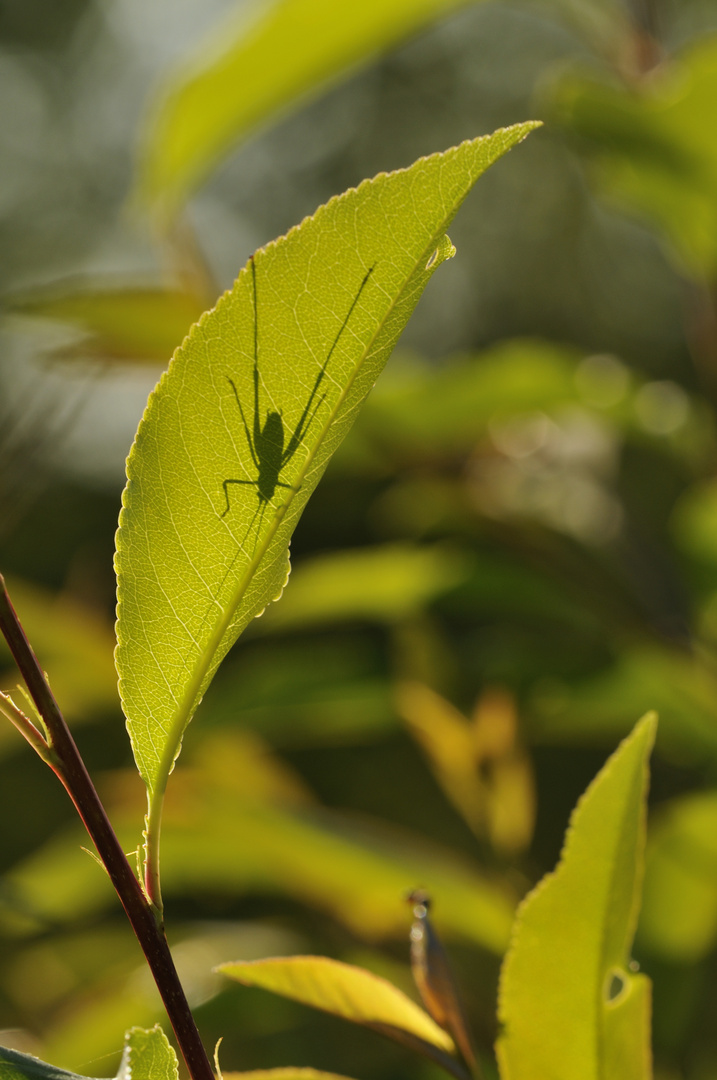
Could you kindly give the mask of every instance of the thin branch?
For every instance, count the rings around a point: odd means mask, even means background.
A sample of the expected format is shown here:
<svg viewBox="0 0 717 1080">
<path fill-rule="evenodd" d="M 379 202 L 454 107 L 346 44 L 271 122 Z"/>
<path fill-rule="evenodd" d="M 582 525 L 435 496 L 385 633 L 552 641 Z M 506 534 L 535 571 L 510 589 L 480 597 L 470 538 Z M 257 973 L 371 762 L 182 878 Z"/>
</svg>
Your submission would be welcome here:
<svg viewBox="0 0 717 1080">
<path fill-rule="evenodd" d="M 99 798 L 72 736 L 14 610 L 3 579 L 0 574 L 0 627 L 48 733 L 48 744 L 54 760 L 48 762 L 67 790 L 99 854 L 124 908 L 152 972 L 192 1080 L 214 1080 L 213 1073 L 176 971 L 163 928 L 131 868 Z M 17 710 L 24 719 L 20 722 L 23 735 L 30 735 L 25 723 L 35 726 Z"/>
<path fill-rule="evenodd" d="M 18 707 L 10 696 L 0 691 L 0 711 L 16 728 L 23 736 L 45 763 L 54 769 L 58 763 L 56 758 L 51 748 L 48 744 L 43 734 L 33 723 Z"/>
</svg>

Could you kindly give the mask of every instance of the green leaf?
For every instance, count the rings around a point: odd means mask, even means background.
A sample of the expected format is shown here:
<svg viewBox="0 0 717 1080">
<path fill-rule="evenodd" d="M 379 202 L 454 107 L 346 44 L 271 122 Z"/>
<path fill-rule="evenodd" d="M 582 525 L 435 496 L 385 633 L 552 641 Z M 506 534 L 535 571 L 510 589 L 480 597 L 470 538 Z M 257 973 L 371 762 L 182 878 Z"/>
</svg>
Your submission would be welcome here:
<svg viewBox="0 0 717 1080">
<path fill-rule="evenodd" d="M 132 1028 L 125 1034 L 125 1045 L 123 1057 L 117 1080 L 178 1080 L 178 1071 L 176 1054 L 160 1026 L 156 1025 L 153 1029 Z"/>
<path fill-rule="evenodd" d="M 643 80 L 638 91 L 631 87 L 624 89 L 572 74 L 560 80 L 553 92 L 553 111 L 558 121 L 596 149 L 599 161 L 598 184 L 611 200 L 616 201 L 650 219 L 663 232 L 680 267 L 697 277 L 717 274 L 717 143 L 712 135 L 717 121 L 717 41 L 709 36 L 659 66 L 650 80 Z"/>
<path fill-rule="evenodd" d="M 717 561 L 717 485 L 713 479 L 692 484 L 682 495 L 677 503 L 671 519 L 671 528 L 677 543 L 682 550 L 699 564 L 713 567 Z"/>
<path fill-rule="evenodd" d="M 81 358 L 89 356 L 104 360 L 131 360 L 167 364 L 174 350 L 203 312 L 204 306 L 195 295 L 177 288 L 122 286 L 112 282 L 102 287 L 89 288 L 74 284 L 12 300 L 9 305 L 11 313 L 69 324 L 84 332 L 85 338 L 69 346 L 62 346 L 56 354 L 63 358 Z"/>
<path fill-rule="evenodd" d="M 377 1031 L 446 1065 L 446 1054 L 454 1051 L 453 1040 L 428 1014 L 388 981 L 361 968 L 324 957 L 310 956 L 297 956 L 248 962 L 237 962 L 220 965 L 217 970 L 245 985 L 262 988 Z"/>
<path fill-rule="evenodd" d="M 406 680 L 397 684 L 395 692 L 396 708 L 425 755 L 439 785 L 472 830 L 479 837 L 486 837 L 498 852 L 514 854 L 528 847 L 533 833 L 535 810 L 534 784 L 531 766 L 518 738 L 518 720 L 513 696 L 505 690 L 486 689 L 476 703 L 469 720 L 447 700 L 420 681 Z"/>
<path fill-rule="evenodd" d="M 323 635 L 317 645 L 316 636 L 285 635 L 261 649 L 248 652 L 236 657 L 218 673 L 203 707 L 212 724 L 252 729 L 273 740 L 289 737 L 293 745 L 340 742 L 359 734 L 362 739 L 396 727 L 396 717 L 392 707 L 390 683 L 386 671 L 378 671 L 370 646 L 346 635 Z M 255 630 L 264 630 L 263 618 L 256 622 Z M 298 576 L 297 571 L 292 571 L 292 591 Z"/>
<path fill-rule="evenodd" d="M 717 939 L 717 792 L 706 791 L 675 798 L 660 808 L 651 827 L 647 851 L 643 904 L 638 935 L 641 947 L 672 962 L 695 963 L 711 952 Z"/>
<path fill-rule="evenodd" d="M 696 764 L 712 762 L 717 754 L 717 679 L 715 673 L 698 654 L 659 644 L 639 644 L 623 647 L 616 662 L 597 674 L 571 683 L 560 683 L 553 697 L 553 691 L 536 693 L 532 707 L 534 718 L 531 724 L 532 730 L 541 741 L 590 743 L 612 741 L 629 730 L 629 718 L 649 701 L 661 717 L 658 744 L 661 755 L 683 766 L 686 761 Z"/>
<path fill-rule="evenodd" d="M 398 544 L 325 554 L 303 563 L 292 575 L 291 586 L 279 605 L 268 610 L 261 629 L 274 630 L 328 624 L 337 621 L 363 619 L 391 623 L 421 612 L 431 600 L 464 582 L 470 570 L 469 560 L 455 549 Z"/>
<path fill-rule="evenodd" d="M 139 180 L 141 198 L 162 208 L 163 214 L 171 217 L 227 152 L 250 133 L 253 128 L 292 109 L 330 83 L 446 13 L 465 4 L 468 0 L 366 0 L 359 4 L 336 5 L 329 0 L 281 0 L 268 6 L 256 21 L 247 27 L 244 8 L 195 57 L 165 82 L 145 137 L 145 153 Z"/>
<path fill-rule="evenodd" d="M 515 905 L 511 890 L 472 861 L 435 844 L 426 843 L 407 830 L 387 828 L 385 823 L 356 822 L 345 815 L 309 806 L 272 805 L 249 799 L 246 785 L 236 779 L 244 775 L 249 765 L 240 761 L 235 737 L 210 740 L 201 753 L 204 760 L 197 770 L 179 769 L 166 809 L 162 842 L 164 888 L 168 896 L 198 898 L 207 893 L 232 897 L 247 893 L 289 896 L 345 926 L 360 939 L 372 942 L 391 937 L 405 940 L 408 924 L 407 910 L 400 898 L 419 883 L 440 899 L 440 930 L 443 937 L 468 941 L 501 955 L 508 943 Z M 53 839 L 27 861 L 7 875 L 7 887 L 16 905 L 44 920 L 69 922 L 112 907 L 114 895 L 107 875 L 80 849 L 81 833 L 74 828 Z M 130 807 L 108 806 L 126 851 L 131 848 L 137 813 L 134 804 Z"/>
<path fill-rule="evenodd" d="M 401 357 L 401 365 L 394 360 L 385 380 L 377 388 L 351 439 L 373 437 L 382 446 L 395 447 L 402 460 L 432 458 L 438 453 L 460 452 L 473 446 L 490 424 L 535 411 L 556 413 L 580 400 L 575 377 L 576 367 L 582 355 L 576 350 L 525 338 L 501 342 L 476 354 L 449 358 L 436 365 Z"/>
<path fill-rule="evenodd" d="M 645 976 L 633 974 L 628 961 L 639 908 L 643 863 L 648 755 L 654 740 L 656 720 L 652 713 L 643 719 L 598 774 L 573 813 L 561 859 L 555 872 L 546 876 L 519 908 L 513 940 L 502 969 L 499 999 L 499 1018 L 504 1028 L 496 1047 L 503 1080 L 620 1080 L 647 1080 L 651 1075 L 649 1043 L 650 981 Z"/>
<path fill-rule="evenodd" d="M 537 125 L 526 122 L 416 162 L 411 168 L 374 178 L 332 200 L 285 237 L 259 251 L 218 304 L 191 331 L 150 400 L 131 452 L 117 541 L 118 602 L 117 661 L 121 693 L 137 765 L 149 791 L 148 847 L 150 887 L 157 884 L 157 836 L 164 790 L 186 726 L 220 662 L 243 628 L 282 592 L 288 573 L 288 542 L 304 506 L 333 453 L 349 429 L 435 268 L 454 251 L 444 231 L 473 184 L 486 168 Z"/>
</svg>

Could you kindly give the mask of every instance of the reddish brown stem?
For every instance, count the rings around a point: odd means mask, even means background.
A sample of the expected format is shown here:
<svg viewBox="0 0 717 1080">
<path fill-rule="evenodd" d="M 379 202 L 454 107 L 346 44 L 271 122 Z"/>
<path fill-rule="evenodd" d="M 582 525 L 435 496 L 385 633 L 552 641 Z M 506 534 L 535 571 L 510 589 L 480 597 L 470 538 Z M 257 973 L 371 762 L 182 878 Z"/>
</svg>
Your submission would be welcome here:
<svg viewBox="0 0 717 1080">
<path fill-rule="evenodd" d="M 192 1080 L 214 1080 L 214 1075 L 176 971 L 163 929 L 132 870 L 109 820 L 67 725 L 41 668 L 28 641 L 8 595 L 4 579 L 0 574 L 0 627 L 48 733 L 49 741 L 56 763 L 51 766 L 68 792 L 94 844 L 120 899 L 152 972 Z"/>
</svg>

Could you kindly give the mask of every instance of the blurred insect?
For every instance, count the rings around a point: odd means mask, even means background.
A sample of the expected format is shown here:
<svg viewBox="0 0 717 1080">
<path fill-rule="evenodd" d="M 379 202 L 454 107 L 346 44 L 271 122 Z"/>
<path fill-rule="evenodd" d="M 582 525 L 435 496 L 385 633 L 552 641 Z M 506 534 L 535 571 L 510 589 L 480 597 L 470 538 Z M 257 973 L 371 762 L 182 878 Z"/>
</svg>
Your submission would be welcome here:
<svg viewBox="0 0 717 1080">
<path fill-rule="evenodd" d="M 286 446 L 284 424 L 281 412 L 269 409 L 262 426 L 259 386 L 257 280 L 254 256 L 250 260 L 252 280 L 254 311 L 254 361 L 253 368 L 254 408 L 252 428 L 248 424 L 235 382 L 231 377 L 227 377 L 237 403 L 249 450 L 257 474 L 255 479 L 225 478 L 222 483 L 226 505 L 221 517 L 225 517 L 231 510 L 229 494 L 230 485 L 252 486 L 256 488 L 258 504 L 247 531 L 247 536 L 259 515 L 259 528 L 266 508 L 274 499 L 277 488 L 297 491 L 295 486 L 280 479 L 282 471 L 293 457 L 310 428 L 327 394 L 319 392 L 331 358 L 374 268 L 370 267 L 366 273 L 321 367 L 297 424 Z"/>
<path fill-rule="evenodd" d="M 467 1028 L 446 954 L 429 918 L 430 898 L 423 889 L 415 889 L 406 898 L 413 906 L 414 921 L 411 928 L 411 970 L 422 1000 L 431 1017 L 452 1036 L 465 1062 L 475 1076 L 479 1076 L 476 1058 Z"/>
</svg>

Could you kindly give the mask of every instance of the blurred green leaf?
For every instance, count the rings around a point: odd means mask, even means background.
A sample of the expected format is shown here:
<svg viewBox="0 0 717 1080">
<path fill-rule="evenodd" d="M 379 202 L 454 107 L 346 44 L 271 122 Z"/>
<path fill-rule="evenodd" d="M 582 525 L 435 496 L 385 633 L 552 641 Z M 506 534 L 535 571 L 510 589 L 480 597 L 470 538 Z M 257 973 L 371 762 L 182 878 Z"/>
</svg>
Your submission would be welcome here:
<svg viewBox="0 0 717 1080">
<path fill-rule="evenodd" d="M 508 692 L 497 688 L 487 688 L 477 702 L 470 720 L 462 715 L 451 703 L 427 686 L 414 681 L 398 683 L 396 690 L 397 709 L 426 755 L 436 778 L 447 796 L 478 837 L 486 835 L 496 849 L 503 854 L 520 852 L 530 844 L 535 816 L 535 795 L 532 771 L 528 758 L 517 737 L 517 719 L 514 700 Z"/>
<path fill-rule="evenodd" d="M 118 708 L 117 680 L 113 662 L 114 636 L 111 625 L 99 612 L 64 593 L 54 593 L 18 579 L 8 579 L 8 587 L 21 621 L 66 716 L 72 720 L 86 719 L 104 711 Z M 0 688 L 7 693 L 12 691 L 19 680 L 19 675 L 11 674 L 3 679 Z M 0 659 L 10 659 L 5 641 L 0 637 Z"/>
<path fill-rule="evenodd" d="M 441 923 L 446 933 L 461 937 L 499 954 L 507 943 L 514 907 L 510 889 L 474 863 L 406 831 L 391 828 L 385 822 L 355 821 L 338 813 L 311 809 L 291 811 L 259 806 L 232 809 L 233 819 L 224 800 L 197 826 L 176 824 L 163 836 L 164 872 L 170 892 L 211 888 L 231 893 L 241 890 L 276 892 L 291 896 L 317 910 L 325 912 L 364 940 L 373 941 L 390 936 L 400 936 L 407 931 L 402 896 L 419 881 L 441 898 Z"/>
<path fill-rule="evenodd" d="M 575 375 L 580 355 L 576 350 L 529 339 L 517 339 L 501 343 L 476 355 L 454 357 L 436 366 L 405 358 L 393 365 L 356 427 L 358 439 L 370 437 L 382 443 L 400 448 L 401 455 L 415 460 L 437 452 L 453 452 L 474 444 L 491 421 L 499 422 L 518 414 L 564 406 L 580 399 Z"/>
<path fill-rule="evenodd" d="M 656 954 L 680 963 L 694 963 L 712 951 L 717 937 L 717 793 L 711 791 L 692 794 L 673 799 L 659 808 L 651 825 L 648 842 L 643 903 L 638 934 L 641 945 Z"/>
<path fill-rule="evenodd" d="M 657 747 L 662 755 L 682 764 L 713 761 L 717 752 L 717 680 L 713 671 L 701 658 L 680 649 L 657 645 L 638 644 L 625 646 L 613 665 L 596 675 L 569 683 L 564 681 L 540 680 L 534 687 L 530 708 L 532 737 L 544 742 L 601 743 L 623 735 L 629 727 L 629 715 L 646 708 L 654 709 L 661 716 Z"/>
<path fill-rule="evenodd" d="M 85 1063 L 119 1056 L 123 1032 L 132 1025 L 150 1026 L 166 1015 L 152 977 L 137 947 L 132 945 L 131 931 L 108 912 L 108 919 L 93 921 L 92 929 L 43 936 L 20 947 L 10 963 L 3 965 L 0 975 L 2 990 L 14 1007 L 42 1018 L 42 1056 L 70 1068 L 83 1068 Z M 226 989 L 225 981 L 211 969 L 231 954 L 252 959 L 279 952 L 299 951 L 303 946 L 301 938 L 278 927 L 258 922 L 216 922 L 174 926 L 172 953 L 191 1008 L 203 1005 Z"/>
<path fill-rule="evenodd" d="M 248 962 L 233 962 L 220 965 L 219 970 L 230 978 L 249 986 L 262 988 L 375 1030 L 445 1065 L 445 1055 L 455 1050 L 452 1038 L 425 1012 L 388 981 L 363 969 L 324 957 L 314 956 L 295 956 Z"/>
<path fill-rule="evenodd" d="M 145 149 L 139 181 L 141 197 L 170 218 L 222 158 L 257 126 L 288 112 L 335 80 L 450 11 L 464 5 L 468 0 L 365 0 L 362 4 L 337 6 L 328 0 L 280 0 L 269 5 L 251 21 L 247 19 L 244 7 L 182 68 L 161 87 L 145 138 Z"/>
<path fill-rule="evenodd" d="M 690 398 L 676 382 L 643 379 L 617 358 L 607 354 L 585 355 L 570 347 L 519 337 L 473 354 L 456 355 L 434 365 L 408 355 L 396 356 L 361 415 L 354 431 L 337 455 L 337 462 L 347 471 L 384 474 L 396 466 L 437 460 L 483 446 L 486 435 L 497 448 L 505 447 L 521 424 L 538 423 L 538 432 L 558 432 L 565 423 L 588 432 L 590 423 L 597 423 L 605 433 L 656 446 L 678 459 L 703 460 L 695 444 L 708 445 L 713 424 L 696 397 Z"/>
<path fill-rule="evenodd" d="M 9 311 L 14 314 L 71 324 L 84 333 L 84 338 L 59 350 L 62 359 L 91 357 L 103 360 L 135 360 L 140 362 L 166 365 L 192 324 L 200 318 L 207 305 L 196 296 L 180 289 L 113 285 L 89 287 L 71 284 L 50 293 L 43 291 L 10 301 Z"/>
<path fill-rule="evenodd" d="M 38 935 L 19 945 L 1 972 L 2 992 L 15 1008 L 41 1020 L 42 1036 L 40 1050 L 43 1057 L 71 1069 L 84 1069 L 88 1062 L 104 1059 L 107 1070 L 111 1059 L 120 1060 L 124 1031 L 135 1024 L 152 1025 L 164 1015 L 161 1000 L 153 980 L 132 940 L 130 929 L 117 922 L 110 924 L 106 920 L 96 922 L 89 928 L 78 931 L 71 929 L 62 934 L 49 934 L 40 927 Z"/>
<path fill-rule="evenodd" d="M 288 574 L 288 542 L 304 506 L 338 444 L 346 434 L 435 268 L 455 251 L 444 231 L 471 187 L 488 166 L 536 127 L 528 122 L 416 162 L 411 168 L 380 176 L 332 200 L 285 237 L 258 252 L 232 288 L 191 331 L 150 400 L 128 460 L 128 478 L 117 537 L 118 614 L 116 659 L 121 692 L 137 766 L 148 788 L 150 805 L 147 833 L 148 882 L 158 902 L 158 842 L 163 794 L 186 726 L 220 662 L 243 628 L 282 592 Z"/>
<path fill-rule="evenodd" d="M 116 1080 L 178 1080 L 178 1066 L 176 1054 L 160 1026 L 148 1030 L 137 1027 L 132 1028 L 125 1034 L 125 1047 L 122 1064 Z"/>
<path fill-rule="evenodd" d="M 205 725 L 249 728 L 266 737 L 293 745 L 312 743 L 327 745 L 375 736 L 396 727 L 389 678 L 369 642 L 352 633 L 346 635 L 321 635 L 320 639 L 300 635 L 264 641 L 261 648 L 246 648 L 224 665 L 215 679 L 202 706 Z M 292 578 L 292 587 L 300 572 L 300 567 Z"/>
<path fill-rule="evenodd" d="M 683 494 L 676 506 L 671 521 L 672 531 L 678 544 L 683 551 L 694 558 L 710 565 L 717 564 L 717 484 L 713 479 L 690 486 Z"/>
<path fill-rule="evenodd" d="M 717 126 L 717 38 L 712 36 L 693 44 L 662 65 L 638 90 L 626 89 L 574 75 L 564 77 L 552 90 L 552 107 L 557 120 L 597 152 L 599 164 L 598 183 L 606 195 L 651 220 L 663 233 L 680 263 L 696 278 L 717 276 L 717 139 L 713 136 Z"/>
<path fill-rule="evenodd" d="M 654 715 L 645 717 L 607 762 L 573 812 L 559 866 L 530 893 L 518 912 L 513 940 L 502 969 L 498 1016 L 504 1028 L 496 1046 L 503 1080 L 574 1080 L 579 1076 L 583 1080 L 649 1080 L 651 1073 L 649 1016 L 651 987 L 645 976 L 632 974 L 628 962 L 638 914 L 642 881 L 647 782 L 647 760 L 654 738 L 656 721 Z"/>
<path fill-rule="evenodd" d="M 368 620 L 391 623 L 421 612 L 432 599 L 460 585 L 468 577 L 470 562 L 461 552 L 447 548 L 400 545 L 385 545 L 380 547 L 330 553 L 302 563 L 294 572 L 281 604 L 267 610 L 260 629 L 283 630 L 349 620 Z"/>
</svg>

